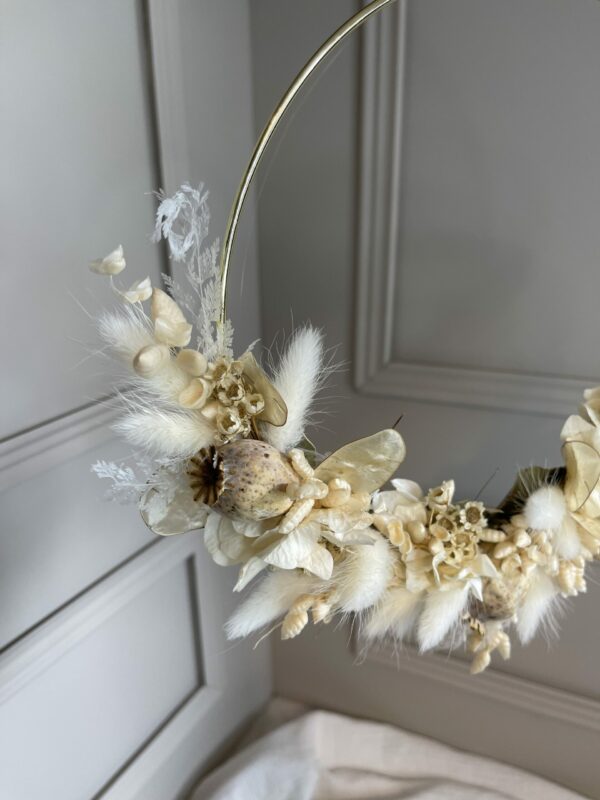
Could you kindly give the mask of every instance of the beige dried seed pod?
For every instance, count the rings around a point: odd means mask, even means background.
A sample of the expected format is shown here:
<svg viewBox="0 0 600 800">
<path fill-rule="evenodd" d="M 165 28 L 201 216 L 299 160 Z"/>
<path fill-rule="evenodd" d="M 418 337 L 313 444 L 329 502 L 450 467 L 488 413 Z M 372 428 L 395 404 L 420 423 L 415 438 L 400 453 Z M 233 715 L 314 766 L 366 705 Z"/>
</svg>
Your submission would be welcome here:
<svg viewBox="0 0 600 800">
<path fill-rule="evenodd" d="M 575 571 L 572 564 L 569 562 L 562 562 L 560 565 L 558 575 L 558 582 L 561 589 L 562 593 L 568 596 L 575 594 Z"/>
<path fill-rule="evenodd" d="M 281 632 L 281 638 L 284 640 L 295 638 L 304 628 L 308 622 L 308 612 L 317 598 L 310 595 L 301 595 L 294 603 L 283 620 Z"/>
<path fill-rule="evenodd" d="M 406 524 L 406 529 L 412 540 L 414 544 L 419 544 L 423 542 L 426 538 L 427 534 L 427 530 L 425 526 L 422 522 L 415 521 L 411 521 Z"/>
<path fill-rule="evenodd" d="M 483 528 L 478 534 L 478 539 L 481 541 L 491 543 L 497 543 L 505 541 L 507 537 L 506 533 L 502 531 L 493 529 Z"/>
<path fill-rule="evenodd" d="M 295 500 L 302 500 L 307 499 L 320 500 L 326 497 L 328 490 L 327 485 L 315 478 L 309 478 L 301 483 L 289 484 L 286 491 L 289 497 Z"/>
<path fill-rule="evenodd" d="M 467 650 L 469 653 L 473 653 L 477 652 L 483 643 L 484 637 L 480 634 L 473 632 L 469 637 L 467 641 Z"/>
<path fill-rule="evenodd" d="M 513 536 L 513 541 L 517 548 L 523 549 L 527 547 L 531 544 L 531 538 L 526 531 L 521 529 Z"/>
<path fill-rule="evenodd" d="M 332 603 L 329 597 L 330 593 L 326 593 L 316 600 L 316 601 L 312 607 L 311 614 L 313 623 L 323 622 L 326 624 L 331 620 Z"/>
<path fill-rule="evenodd" d="M 484 671 L 489 665 L 491 661 L 491 656 L 489 650 L 485 649 L 477 653 L 476 654 L 471 664 L 470 669 L 471 674 L 478 674 Z"/>
<path fill-rule="evenodd" d="M 494 549 L 493 554 L 495 558 L 501 560 L 512 554 L 516 552 L 516 547 L 514 543 L 510 542 L 499 542 Z"/>
<path fill-rule="evenodd" d="M 298 482 L 298 478 L 285 457 L 271 445 L 261 441 L 249 439 L 241 439 L 222 446 L 217 449 L 223 478 L 223 488 L 214 506 L 226 516 L 239 519 L 260 520 L 276 517 L 285 513 L 292 506 L 292 501 L 286 493 L 287 484 Z"/>
<path fill-rule="evenodd" d="M 288 534 L 295 530 L 311 512 L 314 506 L 315 500 L 308 498 L 307 499 L 296 501 L 287 513 L 286 513 L 278 527 L 279 532 L 283 534 Z"/>
<path fill-rule="evenodd" d="M 299 448 L 290 449 L 287 454 L 289 460 L 297 474 L 303 479 L 307 480 L 314 477 L 314 471 L 307 459 L 304 452 Z"/>
<path fill-rule="evenodd" d="M 536 545 L 532 545 L 526 549 L 528 559 L 537 564 L 542 564 L 545 560 L 544 555 Z"/>
<path fill-rule="evenodd" d="M 133 367 L 136 373 L 142 377 L 147 378 L 153 377 L 163 370 L 168 364 L 170 360 L 170 351 L 168 346 L 163 344 L 152 344 L 144 347 L 137 353 L 133 360 Z"/>
<path fill-rule="evenodd" d="M 343 479 L 335 478 L 328 482 L 328 492 L 326 497 L 321 502 L 322 505 L 329 508 L 339 507 L 344 505 L 351 499 L 351 488 L 349 483 Z"/>
</svg>

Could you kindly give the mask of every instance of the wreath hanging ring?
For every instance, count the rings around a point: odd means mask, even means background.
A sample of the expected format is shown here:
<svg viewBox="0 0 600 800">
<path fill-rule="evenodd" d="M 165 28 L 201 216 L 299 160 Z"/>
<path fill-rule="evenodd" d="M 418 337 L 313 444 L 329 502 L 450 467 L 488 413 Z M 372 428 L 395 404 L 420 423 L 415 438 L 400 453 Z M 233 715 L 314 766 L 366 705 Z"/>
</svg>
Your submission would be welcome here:
<svg viewBox="0 0 600 800">
<path fill-rule="evenodd" d="M 171 197 L 160 194 L 154 238 L 167 240 L 172 260 L 185 263 L 186 289 L 167 277 L 166 292 L 144 280 L 123 291 L 113 280 L 126 266 L 122 247 L 90 265 L 92 271 L 108 276 L 121 304 L 99 318 L 99 333 L 129 369 L 132 390 L 124 395 L 125 411 L 115 428 L 132 444 L 146 452 L 135 468 L 101 461 L 92 466 L 99 477 L 110 479 L 112 499 L 135 499 L 148 528 L 165 536 L 203 529 L 205 544 L 217 565 L 240 565 L 237 592 L 261 576 L 256 586 L 226 625 L 229 638 L 244 637 L 281 619 L 281 638 L 295 638 L 309 622 L 326 623 L 339 614 L 358 613 L 366 639 L 415 637 L 422 652 L 440 646 L 451 634 L 472 652 L 472 673 L 486 669 L 495 650 L 505 660 L 510 654 L 509 628 L 514 625 L 522 642 L 528 642 L 561 599 L 586 591 L 585 563 L 600 556 L 600 387 L 586 391 L 580 414 L 568 418 L 561 432 L 565 465 L 554 469 L 531 468 L 520 472 L 510 493 L 492 510 L 476 500 L 456 501 L 453 480 L 425 492 L 411 479 L 393 478 L 405 456 L 404 440 L 394 428 L 347 444 L 321 461 L 304 433 L 315 396 L 327 375 L 321 333 L 308 325 L 294 333 L 277 367 L 268 375 L 249 349 L 236 359 L 233 350 L 233 327 L 226 314 L 229 265 L 239 219 L 251 182 L 273 133 L 301 87 L 333 49 L 355 29 L 394 0 L 374 0 L 341 26 L 319 49 L 294 80 L 262 132 L 235 197 L 221 249 L 218 242 L 206 246 L 209 216 L 206 191 L 185 184 Z M 392 489 L 382 489 L 391 478 Z"/>
</svg>

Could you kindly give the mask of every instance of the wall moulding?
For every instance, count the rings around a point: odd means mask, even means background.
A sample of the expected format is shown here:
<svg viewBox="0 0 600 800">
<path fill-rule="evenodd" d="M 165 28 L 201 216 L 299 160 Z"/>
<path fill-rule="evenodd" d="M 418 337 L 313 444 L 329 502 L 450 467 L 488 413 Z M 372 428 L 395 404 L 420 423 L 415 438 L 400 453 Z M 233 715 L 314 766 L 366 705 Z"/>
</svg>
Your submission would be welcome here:
<svg viewBox="0 0 600 800">
<path fill-rule="evenodd" d="M 360 184 L 357 231 L 356 324 L 354 347 L 354 386 L 364 394 L 565 417 L 576 408 L 584 389 L 594 383 L 594 379 L 526 372 L 494 370 L 413 362 L 398 359 L 393 352 L 393 337 L 397 311 L 394 304 L 396 277 L 399 261 L 401 198 L 403 187 L 403 145 L 406 97 L 407 51 L 407 4 L 402 0 L 388 9 L 383 17 L 372 20 L 363 31 L 361 75 Z"/>
</svg>

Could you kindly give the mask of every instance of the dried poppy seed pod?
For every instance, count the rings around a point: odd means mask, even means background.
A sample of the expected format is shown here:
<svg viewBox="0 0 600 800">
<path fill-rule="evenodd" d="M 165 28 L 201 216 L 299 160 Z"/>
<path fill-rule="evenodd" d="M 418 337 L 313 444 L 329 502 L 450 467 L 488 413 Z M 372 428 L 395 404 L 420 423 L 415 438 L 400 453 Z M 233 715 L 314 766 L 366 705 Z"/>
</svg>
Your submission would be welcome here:
<svg viewBox="0 0 600 800">
<path fill-rule="evenodd" d="M 258 440 L 242 439 L 224 445 L 209 453 L 201 454 L 192 460 L 193 469 L 189 470 L 192 486 L 195 490 L 198 501 L 209 503 L 226 517 L 258 521 L 283 515 L 291 506 L 293 501 L 286 493 L 287 484 L 298 482 L 298 478 L 285 457 L 269 444 Z"/>
</svg>

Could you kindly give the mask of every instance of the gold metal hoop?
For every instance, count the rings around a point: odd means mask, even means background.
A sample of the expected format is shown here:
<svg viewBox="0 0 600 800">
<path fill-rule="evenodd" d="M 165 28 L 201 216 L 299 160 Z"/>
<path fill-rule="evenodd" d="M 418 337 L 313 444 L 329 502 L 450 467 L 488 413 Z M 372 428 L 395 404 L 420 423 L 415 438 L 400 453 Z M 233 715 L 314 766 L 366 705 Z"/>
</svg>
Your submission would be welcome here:
<svg viewBox="0 0 600 800">
<path fill-rule="evenodd" d="M 221 298 L 220 311 L 220 325 L 224 324 L 226 317 L 227 283 L 230 260 L 241 212 L 252 180 L 268 144 L 283 116 L 302 86 L 318 66 L 338 44 L 371 16 L 396 0 L 373 0 L 348 20 L 330 36 L 309 60 L 298 74 L 271 115 L 257 142 L 236 194 L 229 216 L 223 242 L 220 259 Z"/>
</svg>

